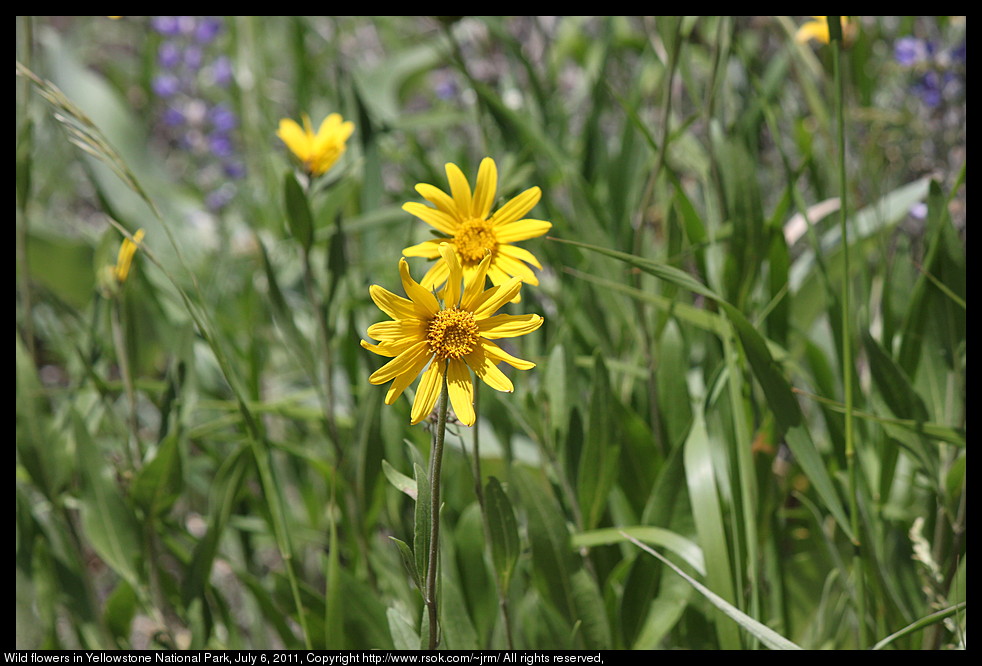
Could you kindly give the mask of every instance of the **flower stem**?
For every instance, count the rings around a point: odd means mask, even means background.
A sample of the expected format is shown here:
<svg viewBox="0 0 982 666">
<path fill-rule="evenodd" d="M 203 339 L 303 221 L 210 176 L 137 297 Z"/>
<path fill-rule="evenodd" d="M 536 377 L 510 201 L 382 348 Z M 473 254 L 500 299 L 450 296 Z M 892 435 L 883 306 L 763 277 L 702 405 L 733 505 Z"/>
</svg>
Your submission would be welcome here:
<svg viewBox="0 0 982 666">
<path fill-rule="evenodd" d="M 431 487 L 430 528 L 430 535 L 426 582 L 425 602 L 428 610 L 429 620 L 429 649 L 436 649 L 438 638 L 437 570 L 439 550 L 440 486 L 440 477 L 448 408 L 448 385 L 445 372 L 437 407 L 438 421 L 431 453 L 429 475 Z"/>
</svg>

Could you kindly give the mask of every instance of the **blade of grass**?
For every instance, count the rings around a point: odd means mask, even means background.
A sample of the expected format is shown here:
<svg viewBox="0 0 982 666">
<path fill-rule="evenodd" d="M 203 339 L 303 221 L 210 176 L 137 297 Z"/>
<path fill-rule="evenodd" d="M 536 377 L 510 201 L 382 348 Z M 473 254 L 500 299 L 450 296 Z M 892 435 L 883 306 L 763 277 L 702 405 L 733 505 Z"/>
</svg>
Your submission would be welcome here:
<svg viewBox="0 0 982 666">
<path fill-rule="evenodd" d="M 657 558 L 685 580 L 698 592 L 740 626 L 758 639 L 766 646 L 772 649 L 791 650 L 802 649 L 801 647 L 744 613 L 708 588 L 689 576 L 672 562 L 653 549 L 625 533 L 624 537 L 646 552 Z"/>
</svg>

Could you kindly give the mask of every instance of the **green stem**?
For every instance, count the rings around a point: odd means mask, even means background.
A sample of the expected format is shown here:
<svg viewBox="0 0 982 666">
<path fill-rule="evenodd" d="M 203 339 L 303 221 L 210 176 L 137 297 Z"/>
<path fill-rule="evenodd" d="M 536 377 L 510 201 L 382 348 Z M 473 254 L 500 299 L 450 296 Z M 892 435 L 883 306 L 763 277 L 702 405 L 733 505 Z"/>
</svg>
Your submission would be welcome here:
<svg viewBox="0 0 982 666">
<path fill-rule="evenodd" d="M 854 572 L 857 577 L 856 586 L 856 605 L 859 645 L 861 649 L 867 647 L 865 581 L 859 525 L 859 513 L 857 504 L 858 474 L 853 429 L 853 413 L 854 407 L 850 308 L 850 270 L 847 216 L 847 181 L 845 159 L 844 90 L 844 81 L 841 71 L 840 54 L 842 39 L 840 16 L 827 16 L 831 43 L 835 42 L 832 52 L 832 58 L 835 87 L 835 108 L 838 139 L 840 207 L 839 212 L 843 254 L 843 275 L 841 305 L 842 327 L 842 367 L 845 409 L 845 452 L 848 472 L 850 524 L 853 535 L 853 558 Z"/>
<path fill-rule="evenodd" d="M 425 601 L 429 616 L 429 649 L 436 649 L 438 638 L 437 568 L 439 551 L 440 477 L 448 408 L 448 384 L 445 373 L 437 407 L 438 421 L 431 453 L 429 475 L 431 487 L 430 528 L 429 550 L 427 568 Z"/>
<path fill-rule="evenodd" d="M 129 443 L 124 447 L 130 470 L 135 470 L 141 454 L 139 443 L 135 391 L 133 383 L 121 314 L 121 293 L 112 299 L 111 308 L 111 320 L 112 334 L 116 351 L 117 360 L 128 406 L 128 424 L 130 435 Z"/>
</svg>

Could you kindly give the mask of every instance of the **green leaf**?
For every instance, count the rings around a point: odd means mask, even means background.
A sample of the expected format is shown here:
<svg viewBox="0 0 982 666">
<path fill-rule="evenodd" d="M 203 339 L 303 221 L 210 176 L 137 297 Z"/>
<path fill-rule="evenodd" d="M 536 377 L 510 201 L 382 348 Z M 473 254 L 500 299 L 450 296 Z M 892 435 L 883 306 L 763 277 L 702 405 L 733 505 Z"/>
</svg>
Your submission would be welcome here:
<svg viewBox="0 0 982 666">
<path fill-rule="evenodd" d="M 78 467 L 82 478 L 82 483 L 79 501 L 82 527 L 90 543 L 101 559 L 119 575 L 134 586 L 140 585 L 139 565 L 140 545 L 138 524 L 130 506 L 120 490 L 112 474 L 113 469 L 93 442 L 83 419 L 73 410 L 72 414 L 77 452 Z"/>
<path fill-rule="evenodd" d="M 652 526 L 637 526 L 622 528 L 604 528 L 581 532 L 573 534 L 571 544 L 575 549 L 618 543 L 633 539 L 669 549 L 681 558 L 701 575 L 706 575 L 705 559 L 699 545 L 671 530 Z"/>
<path fill-rule="evenodd" d="M 706 581 L 729 602 L 734 602 L 737 597 L 734 587 L 731 560 L 729 552 L 730 542 L 725 528 L 719 493 L 719 484 L 713 464 L 713 449 L 702 414 L 698 412 L 685 444 L 684 454 L 685 474 L 689 491 L 690 502 L 700 545 L 707 561 Z M 733 625 L 716 616 L 715 621 L 721 649 L 741 649 L 740 634 Z M 637 541 L 632 537 L 628 537 L 633 542 Z"/>
<path fill-rule="evenodd" d="M 420 582 L 424 582 L 427 574 L 430 545 L 431 525 L 431 509 L 430 505 L 431 489 L 429 481 L 422 467 L 418 463 L 414 465 L 417 490 L 417 496 L 415 507 L 414 539 L 413 546 L 415 563 Z M 418 586 L 422 595 L 425 588 L 422 584 Z"/>
<path fill-rule="evenodd" d="M 607 649 L 611 647 L 611 633 L 602 596 L 595 580 L 585 568 L 581 567 L 573 576 L 570 582 L 577 614 L 577 619 L 581 625 L 587 649 Z"/>
<path fill-rule="evenodd" d="M 836 520 L 840 529 L 852 540 L 853 536 L 851 524 L 837 493 L 828 470 L 812 438 L 808 426 L 800 425 L 789 430 L 784 434 L 785 440 L 794 455 L 795 461 L 809 479 L 828 510 Z"/>
<path fill-rule="evenodd" d="M 344 618 L 347 613 L 341 582 L 340 552 L 342 545 L 338 537 L 337 516 L 342 513 L 342 508 L 337 505 L 332 497 L 331 504 L 328 508 L 329 518 L 329 526 L 328 530 L 329 540 L 325 566 L 325 601 L 324 628 L 325 644 L 333 649 L 342 649 L 348 646 L 344 629 Z"/>
<path fill-rule="evenodd" d="M 478 638 L 460 589 L 453 576 L 449 575 L 446 567 L 442 567 L 439 596 L 440 602 L 440 646 L 452 650 L 475 650 L 479 648 Z"/>
<path fill-rule="evenodd" d="M 383 458 L 382 463 L 382 467 L 384 474 L 391 484 L 397 489 L 415 500 L 417 499 L 417 481 L 399 472 Z"/>
<path fill-rule="evenodd" d="M 869 360 L 871 373 L 874 383 L 893 414 L 900 418 L 923 422 L 928 419 L 928 411 L 923 401 L 914 388 L 906 374 L 900 366 L 865 329 L 862 333 L 862 342 Z"/>
<path fill-rule="evenodd" d="M 130 492 L 136 505 L 142 509 L 145 515 L 156 517 L 166 512 L 181 494 L 183 489 L 182 478 L 182 465 L 177 434 L 173 433 L 163 439 L 158 447 L 152 460 L 139 470 L 130 488 Z"/>
<path fill-rule="evenodd" d="M 653 549 L 625 534 L 626 538 L 646 552 L 657 558 L 688 582 L 691 586 L 741 627 L 760 640 L 763 644 L 772 649 L 803 649 L 794 643 L 753 618 L 747 615 L 708 588 L 691 577 L 669 560 Z"/>
<path fill-rule="evenodd" d="M 106 600 L 103 613 L 104 622 L 114 638 L 123 641 L 122 645 L 127 645 L 130 634 L 131 624 L 136 612 L 137 604 L 137 596 L 132 586 L 126 580 L 120 580 Z"/>
<path fill-rule="evenodd" d="M 527 520 L 527 532 L 532 554 L 532 563 L 536 574 L 535 580 L 543 596 L 571 621 L 575 621 L 576 612 L 571 580 L 578 565 L 570 545 L 570 535 L 565 518 L 554 497 L 549 493 L 523 468 L 516 468 L 514 480 L 522 500 L 521 506 L 525 509 Z"/>
<path fill-rule="evenodd" d="M 420 637 L 414 628 L 411 622 L 405 618 L 403 614 L 395 608 L 391 607 L 386 609 L 386 617 L 395 650 L 418 650 L 420 645 Z"/>
<path fill-rule="evenodd" d="M 314 236 L 313 231 L 313 220 L 307 197 L 293 172 L 289 170 L 284 177 L 284 198 L 289 228 L 292 235 L 301 245 L 306 253 L 312 246 Z"/>
<path fill-rule="evenodd" d="M 579 460 L 577 479 L 578 498 L 584 527 L 588 529 L 596 527 L 603 515 L 616 472 L 620 449 L 617 422 L 613 415 L 614 404 L 607 369 L 599 352 L 594 358 L 594 369 L 590 405 L 588 428 Z"/>
<path fill-rule="evenodd" d="M 398 547 L 404 566 L 412 579 L 418 590 L 422 593 L 424 589 L 423 581 L 417 568 L 416 561 L 412 549 L 404 541 L 392 536 L 388 536 Z"/>
<path fill-rule="evenodd" d="M 509 499 L 497 478 L 491 476 L 488 480 L 485 489 L 485 500 L 493 565 L 503 589 L 508 589 L 512 573 L 519 557 L 521 549 L 516 519 Z"/>
</svg>

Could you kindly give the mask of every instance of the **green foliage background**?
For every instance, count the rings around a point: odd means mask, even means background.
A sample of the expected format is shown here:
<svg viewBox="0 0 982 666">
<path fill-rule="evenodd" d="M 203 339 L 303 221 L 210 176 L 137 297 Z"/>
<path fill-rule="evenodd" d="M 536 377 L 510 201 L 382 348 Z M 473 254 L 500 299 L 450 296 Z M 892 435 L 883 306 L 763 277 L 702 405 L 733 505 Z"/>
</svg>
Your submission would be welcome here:
<svg viewBox="0 0 982 666">
<path fill-rule="evenodd" d="M 382 318 L 367 294 L 371 283 L 399 292 L 397 264 L 402 248 L 427 237 L 423 224 L 400 209 L 419 181 L 446 187 L 443 164 L 454 161 L 472 178 L 483 156 L 497 160 L 501 200 L 535 184 L 545 193 L 531 216 L 554 223 L 549 236 L 521 243 L 543 262 L 539 287 L 525 286 L 519 311 L 543 314 L 545 325 L 510 348 L 537 368 L 513 374 L 514 394 L 480 390 L 476 429 L 450 424 L 442 478 L 441 648 L 964 648 L 966 644 L 966 396 L 965 95 L 929 109 L 910 89 L 912 73 L 893 60 L 893 42 L 912 33 L 952 44 L 965 38 L 964 17 L 854 17 L 855 36 L 842 53 L 849 274 L 844 273 L 832 46 L 796 43 L 793 33 L 807 17 L 230 17 L 220 42 L 236 66 L 231 96 L 247 175 L 229 206 L 216 215 L 204 208 L 201 175 L 192 157 L 158 139 L 151 83 L 158 40 L 145 17 L 17 18 L 16 644 L 21 648 L 418 648 L 427 631 L 414 576 L 431 425 L 409 426 L 409 399 L 383 406 L 384 389 L 366 381 L 381 360 L 358 346 L 368 325 Z M 289 156 L 274 134 L 279 118 L 336 111 L 358 126 L 343 159 L 301 204 Z M 97 281 L 126 231 L 147 230 L 131 278 L 118 298 L 106 296 Z M 845 408 L 842 367 L 853 373 L 854 406 Z M 849 329 L 842 331 L 842 290 L 849 289 Z M 846 421 L 853 423 L 855 456 L 847 456 Z M 477 439 L 483 478 L 472 476 Z"/>
</svg>

